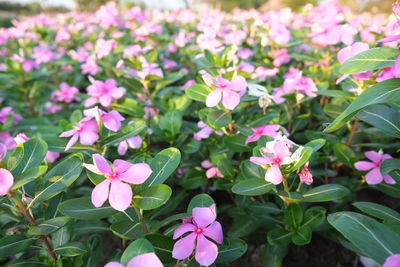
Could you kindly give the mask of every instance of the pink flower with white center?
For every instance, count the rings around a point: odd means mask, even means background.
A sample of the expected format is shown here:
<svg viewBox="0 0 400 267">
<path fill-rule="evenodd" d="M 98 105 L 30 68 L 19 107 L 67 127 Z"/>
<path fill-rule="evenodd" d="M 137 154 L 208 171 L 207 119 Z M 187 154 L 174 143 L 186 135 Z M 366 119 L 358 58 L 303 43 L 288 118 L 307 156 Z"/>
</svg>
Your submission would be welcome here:
<svg viewBox="0 0 400 267">
<path fill-rule="evenodd" d="M 242 76 L 238 76 L 234 77 L 231 81 L 229 81 L 219 76 L 216 79 L 216 81 L 211 81 L 216 88 L 207 96 L 206 101 L 206 107 L 214 107 L 218 105 L 221 101 L 226 109 L 233 110 L 240 102 L 240 98 L 245 92 L 247 86 L 247 82 Z"/>
<path fill-rule="evenodd" d="M 206 174 L 207 178 L 211 178 L 216 177 L 223 178 L 224 176 L 219 170 L 217 167 L 213 166 L 211 162 L 207 160 L 204 160 L 201 164 L 201 166 L 205 169 L 207 169 Z"/>
<path fill-rule="evenodd" d="M 273 140 L 275 141 L 267 142 L 266 146 L 262 152 L 265 155 L 262 157 L 251 157 L 250 161 L 256 164 L 263 166 L 267 165 L 272 164 L 268 169 L 265 175 L 265 180 L 272 183 L 276 185 L 281 183 L 283 179 L 282 173 L 280 169 L 280 165 L 284 165 L 292 163 L 291 153 L 289 150 L 288 144 L 282 140 Z"/>
<path fill-rule="evenodd" d="M 84 145 L 92 145 L 97 141 L 99 137 L 98 132 L 99 131 L 98 126 L 96 120 L 90 120 L 90 118 L 83 118 L 74 128 L 74 129 L 61 133 L 62 134 L 58 137 L 72 137 L 69 141 L 66 146 L 65 151 L 69 150 L 80 138 L 80 143 Z"/>
<path fill-rule="evenodd" d="M 366 174 L 365 178 L 367 183 L 370 184 L 378 184 L 382 182 L 383 181 L 388 184 L 394 184 L 396 183 L 391 176 L 387 175 L 382 175 L 380 171 L 380 166 L 383 161 L 392 157 L 388 154 L 379 153 L 375 151 L 369 151 L 364 153 L 365 157 L 372 161 L 359 161 L 354 164 L 354 166 L 357 170 L 362 171 L 370 171 Z"/>
<path fill-rule="evenodd" d="M 107 112 L 104 111 L 100 109 L 97 106 L 91 109 L 88 109 L 83 112 L 86 117 L 91 118 L 95 118 L 98 123 L 102 122 L 105 128 L 106 128 L 114 132 L 117 132 L 121 127 L 121 122 L 125 120 L 125 119 L 119 112 L 114 110 Z"/>
<path fill-rule="evenodd" d="M 190 233 L 176 242 L 173 248 L 173 258 L 180 260 L 188 258 L 195 249 L 195 258 L 198 263 L 205 266 L 208 266 L 214 263 L 218 255 L 218 247 L 213 242 L 209 241 L 206 237 L 210 238 L 219 244 L 223 243 L 223 234 L 221 225 L 216 219 L 216 206 L 214 204 L 209 207 L 200 208 L 202 207 L 194 208 L 192 212 L 193 216 L 192 221 L 183 224 L 174 231 L 173 239 L 177 239 L 186 233 L 191 232 Z M 196 248 L 194 247 L 196 242 Z"/>
<path fill-rule="evenodd" d="M 308 168 L 308 161 L 303 167 L 301 171 L 298 174 L 301 182 L 306 184 L 309 185 L 313 182 L 313 178 L 311 173 Z"/>
<path fill-rule="evenodd" d="M 83 166 L 92 172 L 100 175 L 104 175 L 107 179 L 96 185 L 91 195 L 92 204 L 96 207 L 101 207 L 108 198 L 111 207 L 119 211 L 124 211 L 130 206 L 132 199 L 132 187 L 128 184 L 141 184 L 147 180 L 147 178 L 151 175 L 152 171 L 148 164 L 142 163 L 133 164 L 127 161 L 118 159 L 114 160 L 113 164 L 111 167 L 105 158 L 99 154 L 93 154 L 93 164 L 83 164 Z"/>
<path fill-rule="evenodd" d="M 384 267 L 400 267 L 400 254 L 395 254 L 393 255 L 392 255 L 387 258 L 386 259 L 383 265 L 381 266 Z"/>
<path fill-rule="evenodd" d="M 203 121 L 199 121 L 197 124 L 197 125 L 200 129 L 201 130 L 194 134 L 194 139 L 200 141 L 203 139 L 207 139 L 214 131 L 214 130 L 207 126 Z M 221 136 L 224 133 L 215 131 L 216 134 Z"/>
<path fill-rule="evenodd" d="M 74 96 L 79 93 L 79 91 L 76 87 L 68 85 L 68 84 L 63 82 L 58 86 L 60 87 L 58 91 L 53 92 L 51 97 L 53 101 L 57 101 L 61 102 L 70 103 L 75 100 L 80 100 Z"/>
<path fill-rule="evenodd" d="M 12 187 L 14 182 L 14 178 L 12 174 L 6 169 L 2 168 L 0 168 L 0 196 L 2 196 L 7 195 L 10 190 Z"/>
<path fill-rule="evenodd" d="M 274 124 L 270 124 L 268 125 L 264 125 L 251 128 L 253 132 L 254 133 L 247 138 L 245 143 L 248 144 L 246 143 L 254 142 L 258 140 L 263 136 L 269 136 L 273 138 L 274 138 L 278 135 L 280 127 L 282 126 Z"/>
<path fill-rule="evenodd" d="M 125 155 L 128 149 L 129 148 L 133 149 L 137 149 L 141 147 L 142 142 L 142 138 L 139 136 L 135 136 L 130 138 L 119 143 L 118 148 L 117 150 L 119 155 Z"/>
<path fill-rule="evenodd" d="M 135 256 L 128 262 L 127 267 L 162 267 L 164 266 L 159 259 L 156 254 L 151 252 L 152 253 L 147 253 Z M 123 264 L 116 262 L 109 262 L 103 267 L 125 267 Z"/>
<path fill-rule="evenodd" d="M 125 89 L 121 87 L 117 87 L 117 84 L 115 80 L 111 79 L 106 80 L 105 82 L 96 80 L 89 75 L 89 79 L 92 84 L 87 87 L 87 92 L 91 97 L 87 99 L 85 103 L 85 107 L 91 106 L 99 102 L 102 106 L 107 107 L 111 105 L 113 101 L 119 99 L 124 95 Z"/>
</svg>

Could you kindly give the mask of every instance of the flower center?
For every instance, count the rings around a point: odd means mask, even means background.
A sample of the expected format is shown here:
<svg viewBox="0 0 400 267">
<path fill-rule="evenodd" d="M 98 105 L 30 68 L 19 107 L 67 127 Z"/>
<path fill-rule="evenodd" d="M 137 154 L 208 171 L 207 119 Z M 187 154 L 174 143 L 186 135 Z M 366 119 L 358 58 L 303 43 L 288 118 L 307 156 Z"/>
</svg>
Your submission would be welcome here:
<svg viewBox="0 0 400 267">
<path fill-rule="evenodd" d="M 219 87 L 222 89 L 226 88 L 228 86 L 225 84 L 219 84 Z"/>
<path fill-rule="evenodd" d="M 282 161 L 280 158 L 275 158 L 274 160 L 274 164 L 275 163 L 279 165 L 283 162 Z"/>
<path fill-rule="evenodd" d="M 111 179 L 116 179 L 118 177 L 118 173 L 116 172 L 112 172 L 110 176 Z"/>
<path fill-rule="evenodd" d="M 203 233 L 203 229 L 202 228 L 198 228 L 194 231 L 198 234 L 202 234 Z"/>
</svg>

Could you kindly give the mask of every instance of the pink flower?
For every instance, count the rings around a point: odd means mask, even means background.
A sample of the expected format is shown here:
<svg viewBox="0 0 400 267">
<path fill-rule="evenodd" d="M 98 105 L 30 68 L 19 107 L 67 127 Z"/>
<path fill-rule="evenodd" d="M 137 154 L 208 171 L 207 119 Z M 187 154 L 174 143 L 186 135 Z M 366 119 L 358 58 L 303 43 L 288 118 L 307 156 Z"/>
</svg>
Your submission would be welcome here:
<svg viewBox="0 0 400 267">
<path fill-rule="evenodd" d="M 224 176 L 219 170 L 217 167 L 213 166 L 211 162 L 207 160 L 204 160 L 201 164 L 201 166 L 205 169 L 209 169 L 206 172 L 206 174 L 207 178 L 211 178 L 216 177 L 223 178 Z"/>
<path fill-rule="evenodd" d="M 119 143 L 118 148 L 117 150 L 119 155 L 125 155 L 129 147 L 133 149 L 135 149 L 140 148 L 140 147 L 142 143 L 142 138 L 139 136 L 135 136 L 130 138 Z"/>
<path fill-rule="evenodd" d="M 9 132 L 0 132 L 0 144 L 2 144 L 9 150 L 11 150 L 15 148 L 17 144 L 14 139 L 10 134 Z"/>
<path fill-rule="evenodd" d="M 254 163 L 262 166 L 272 164 L 268 169 L 265 175 L 265 180 L 272 183 L 276 185 L 281 183 L 283 179 L 282 173 L 280 169 L 280 165 L 284 165 L 292 163 L 291 153 L 287 144 L 287 143 L 282 140 L 276 140 L 267 143 L 265 148 L 263 151 L 264 157 L 251 157 L 250 161 Z"/>
<path fill-rule="evenodd" d="M 200 141 L 203 139 L 207 139 L 214 131 L 209 127 L 202 121 L 199 121 L 197 124 L 197 125 L 200 129 L 201 130 L 194 134 L 194 139 Z M 222 135 L 222 133 L 220 132 L 214 132 L 218 135 Z"/>
<path fill-rule="evenodd" d="M 12 174 L 7 170 L 3 168 L 0 168 L 0 196 L 2 196 L 7 195 L 10 190 L 12 187 L 14 182 L 14 178 Z"/>
<path fill-rule="evenodd" d="M 0 110 L 0 123 L 4 123 L 7 122 L 8 118 L 11 117 L 13 118 L 15 122 L 18 122 L 22 120 L 22 116 L 18 114 L 17 114 L 13 111 L 12 107 L 6 106 L 1 109 Z"/>
<path fill-rule="evenodd" d="M 184 234 L 190 232 L 190 233 L 176 242 L 173 248 L 173 256 L 175 259 L 182 260 L 188 258 L 192 253 L 195 248 L 195 242 L 196 244 L 195 259 L 200 265 L 209 266 L 214 262 L 218 254 L 218 247 L 213 242 L 209 241 L 206 237 L 210 238 L 219 244 L 223 243 L 223 236 L 221 224 L 215 220 L 216 216 L 215 203 L 209 207 L 201 208 L 200 207 L 194 208 L 192 212 L 193 216 L 192 222 L 185 223 L 178 227 L 174 232 L 173 239 L 176 239 L 180 237 Z"/>
<path fill-rule="evenodd" d="M 7 154 L 7 148 L 4 144 L 0 143 L 0 161 L 2 161 L 5 157 Z"/>
<path fill-rule="evenodd" d="M 216 107 L 221 100 L 225 108 L 232 110 L 237 106 L 240 102 L 241 95 L 243 95 L 246 89 L 247 85 L 246 80 L 241 76 L 237 76 L 230 81 L 229 81 L 221 77 L 217 77 L 216 81 L 213 82 L 213 85 L 217 88 L 209 94 L 206 99 L 206 107 Z"/>
<path fill-rule="evenodd" d="M 382 267 L 400 267 L 400 254 L 396 254 L 389 256 L 385 261 Z"/>
<path fill-rule="evenodd" d="M 241 59 L 246 60 L 251 57 L 253 56 L 253 51 L 251 49 L 247 48 L 242 48 L 238 50 L 237 56 Z"/>
<path fill-rule="evenodd" d="M 163 267 L 163 265 L 160 260 L 155 253 L 146 253 L 134 257 L 128 262 L 127 267 Z M 123 264 L 116 262 L 109 262 L 103 267 L 125 267 Z"/>
<path fill-rule="evenodd" d="M 49 151 L 46 153 L 45 160 L 51 163 L 53 163 L 60 157 L 60 153 L 51 151 Z"/>
<path fill-rule="evenodd" d="M 255 78 L 261 80 L 265 80 L 265 78 L 270 77 L 274 77 L 279 71 L 279 69 L 277 68 L 268 68 L 261 66 L 260 66 L 255 69 L 254 79 Z"/>
<path fill-rule="evenodd" d="M 186 83 L 182 85 L 180 89 L 183 90 L 184 90 L 190 86 L 195 84 L 197 83 L 193 80 L 187 80 L 189 81 L 185 82 Z"/>
<path fill-rule="evenodd" d="M 126 119 L 118 112 L 114 110 L 110 111 L 111 112 L 106 112 L 100 109 L 96 106 L 95 108 L 84 110 L 84 115 L 88 118 L 95 118 L 98 123 L 102 122 L 105 128 L 106 128 L 114 132 L 117 132 L 121 127 L 121 122 Z"/>
<path fill-rule="evenodd" d="M 253 134 L 247 138 L 245 143 L 255 142 L 261 138 L 261 136 L 269 136 L 273 138 L 274 138 L 278 135 L 280 127 L 282 126 L 274 124 L 270 124 L 268 125 L 264 125 L 251 128 L 253 132 Z"/>
<path fill-rule="evenodd" d="M 17 143 L 15 144 L 22 144 L 27 141 L 31 139 L 24 134 L 26 133 L 20 133 L 18 134 L 17 134 L 15 138 L 14 137 L 14 141 Z"/>
<path fill-rule="evenodd" d="M 394 78 L 400 78 L 400 55 L 396 60 L 394 65 L 386 68 L 381 71 L 376 78 L 376 81 L 379 82 L 389 79 Z"/>
<path fill-rule="evenodd" d="M 278 67 L 289 62 L 290 62 L 290 57 L 287 49 L 275 49 L 277 50 L 273 50 L 272 54 L 274 59 L 273 61 L 273 65 L 277 67 Z"/>
<path fill-rule="evenodd" d="M 369 48 L 368 44 L 360 42 L 357 42 L 353 44 L 353 45 L 345 47 L 340 50 L 337 55 L 338 61 L 342 64 L 347 60 L 350 58 L 355 56 L 364 51 L 368 50 Z"/>
<path fill-rule="evenodd" d="M 392 158 L 389 154 L 384 154 L 373 151 L 369 151 L 364 153 L 365 157 L 372 161 L 359 161 L 354 164 L 355 168 L 360 171 L 370 171 L 366 174 L 365 178 L 367 183 L 370 184 L 378 184 L 382 182 L 383 181 L 388 184 L 393 184 L 397 183 L 392 179 L 392 177 L 388 175 L 382 175 L 380 171 L 380 166 L 383 161 L 387 159 Z"/>
<path fill-rule="evenodd" d="M 83 63 L 81 67 L 82 71 L 82 74 L 86 74 L 95 75 L 101 70 L 99 66 L 97 65 L 96 60 L 94 57 L 95 56 L 90 56 L 90 57 L 86 59 L 85 63 Z"/>
<path fill-rule="evenodd" d="M 310 172 L 308 168 L 308 163 L 307 163 L 303 166 L 302 170 L 298 173 L 301 182 L 306 184 L 309 185 L 313 182 L 313 178 L 311 173 Z"/>
<path fill-rule="evenodd" d="M 85 103 L 85 107 L 91 106 L 98 102 L 103 106 L 106 107 L 110 106 L 114 100 L 120 99 L 125 93 L 125 89 L 121 87 L 117 87 L 116 81 L 112 79 L 109 79 L 104 82 L 103 81 L 95 80 L 89 76 L 89 79 L 92 84 L 87 87 L 87 92 L 91 97 L 87 99 Z"/>
<path fill-rule="evenodd" d="M 65 151 L 69 150 L 77 141 L 79 137 L 80 143 L 84 145 L 92 145 L 97 141 L 99 137 L 98 132 L 99 131 L 97 122 L 94 120 L 90 120 L 90 118 L 83 118 L 74 128 L 74 129 L 61 133 L 62 134 L 58 137 L 72 137 L 67 144 Z"/>
<path fill-rule="evenodd" d="M 66 83 L 64 83 L 64 82 L 59 85 L 60 89 L 60 90 L 53 92 L 51 97 L 53 101 L 57 101 L 61 102 L 70 103 L 75 100 L 80 100 L 74 96 L 79 93 L 79 91 L 76 87 L 72 86 L 70 86 Z"/>
<path fill-rule="evenodd" d="M 94 173 L 101 175 L 103 175 L 107 178 L 96 186 L 92 192 L 91 199 L 94 206 L 98 208 L 103 205 L 108 198 L 111 207 L 119 211 L 124 211 L 130 206 L 132 199 L 132 187 L 128 184 L 142 184 L 151 175 L 152 171 L 147 163 L 141 163 L 133 164 L 127 161 L 116 159 L 111 167 L 104 157 L 99 154 L 93 154 L 93 164 L 86 164 L 82 165 Z"/>
</svg>

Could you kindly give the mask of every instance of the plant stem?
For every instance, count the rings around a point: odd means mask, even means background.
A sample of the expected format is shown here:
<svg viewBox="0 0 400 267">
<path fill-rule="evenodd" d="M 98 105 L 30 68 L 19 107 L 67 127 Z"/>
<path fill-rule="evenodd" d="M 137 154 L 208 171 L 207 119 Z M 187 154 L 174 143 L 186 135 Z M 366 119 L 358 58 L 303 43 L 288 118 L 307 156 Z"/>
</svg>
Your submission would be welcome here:
<svg viewBox="0 0 400 267">
<path fill-rule="evenodd" d="M 145 234 L 149 233 L 149 231 L 146 224 L 145 223 L 143 219 L 144 219 L 139 209 L 133 204 L 132 207 L 134 208 L 136 215 L 137 215 L 142 227 Z"/>
<path fill-rule="evenodd" d="M 355 134 L 357 131 L 359 120 L 360 119 L 355 119 L 354 124 L 353 124 L 351 132 L 348 140 L 346 144 L 349 146 L 353 145 L 352 144 L 353 139 Z"/>
<path fill-rule="evenodd" d="M 13 201 L 16 205 L 18 209 L 21 213 L 27 220 L 30 224 L 35 226 L 38 224 L 37 223 L 33 217 L 25 207 L 24 205 L 18 198 L 15 194 L 10 193 L 10 196 Z M 48 253 L 49 253 L 53 260 L 57 260 L 57 257 L 50 242 L 47 235 L 40 235 L 39 237 L 45 244 L 47 248 Z"/>
</svg>

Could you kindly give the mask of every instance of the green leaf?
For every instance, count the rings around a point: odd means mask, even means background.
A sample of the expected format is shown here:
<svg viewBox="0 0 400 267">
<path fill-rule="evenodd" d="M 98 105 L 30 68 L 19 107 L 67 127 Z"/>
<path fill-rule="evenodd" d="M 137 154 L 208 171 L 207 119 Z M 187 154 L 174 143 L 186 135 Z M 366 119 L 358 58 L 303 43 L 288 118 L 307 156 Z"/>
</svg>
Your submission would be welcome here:
<svg viewBox="0 0 400 267">
<path fill-rule="evenodd" d="M 324 146 L 326 142 L 326 140 L 321 138 L 322 139 L 315 139 L 305 144 L 304 147 L 308 147 L 312 148 L 312 153 L 314 153 L 316 152 Z"/>
<path fill-rule="evenodd" d="M 130 124 L 123 127 L 115 134 L 106 138 L 101 144 L 103 146 L 111 146 L 122 141 L 126 140 L 131 137 L 139 135 L 140 132 L 144 129 L 146 125 L 145 121 L 141 120 L 137 120 L 134 124 Z"/>
<path fill-rule="evenodd" d="M 201 84 L 194 84 L 196 85 L 189 86 L 185 91 L 186 96 L 193 100 L 201 102 L 205 102 L 208 95 L 208 94 L 212 92 L 212 89 L 209 87 L 205 85 Z"/>
<path fill-rule="evenodd" d="M 351 148 L 344 144 L 342 144 L 338 143 L 340 144 L 335 144 L 333 148 L 334 155 L 335 155 L 338 161 L 343 163 L 347 166 L 349 167 L 353 167 L 353 159 L 355 158 L 355 154 Z"/>
<path fill-rule="evenodd" d="M 249 212 L 253 212 L 255 214 L 277 214 L 282 212 L 283 211 L 274 204 L 275 203 L 270 202 L 260 203 L 262 202 L 257 202 L 251 201 L 247 206 Z"/>
<path fill-rule="evenodd" d="M 385 160 L 381 163 L 380 170 L 383 175 L 386 175 L 396 170 L 400 170 L 400 159 L 399 159 L 390 158 Z"/>
<path fill-rule="evenodd" d="M 278 246 L 287 245 L 290 243 L 291 239 L 291 238 L 294 233 L 284 229 L 274 229 L 270 231 L 269 231 L 267 235 L 267 239 L 269 244 L 273 246 Z"/>
<path fill-rule="evenodd" d="M 25 251 L 35 242 L 35 238 L 28 238 L 24 236 L 20 235 L 10 235 L 4 237 L 0 239 L 0 257 L 3 258 Z"/>
<path fill-rule="evenodd" d="M 28 231 L 27 233 L 30 235 L 47 235 L 52 233 L 56 231 L 67 224 L 70 218 L 66 217 L 57 217 L 43 222 L 36 226 L 31 227 Z"/>
<path fill-rule="evenodd" d="M 19 188 L 32 181 L 33 181 L 41 176 L 46 172 L 48 167 L 46 166 L 40 166 L 29 169 L 20 175 L 16 177 L 15 178 L 12 190 L 15 190 Z"/>
<path fill-rule="evenodd" d="M 172 252 L 175 241 L 170 237 L 160 234 L 156 233 L 152 233 L 145 236 L 145 239 L 149 240 L 151 243 L 154 249 L 156 254 L 163 263 L 175 263 L 176 259 L 172 258 Z"/>
<path fill-rule="evenodd" d="M 271 183 L 264 181 L 266 180 L 262 178 L 259 178 L 255 179 L 247 179 L 239 182 L 235 184 L 232 188 L 232 192 L 239 195 L 252 196 L 256 196 L 265 194 L 272 190 L 275 186 Z"/>
<path fill-rule="evenodd" d="M 285 210 L 284 215 L 284 219 L 286 223 L 290 229 L 295 229 L 299 228 L 300 225 L 303 220 L 303 211 L 300 205 L 296 203 L 290 203 Z"/>
<path fill-rule="evenodd" d="M 364 109 L 356 115 L 357 117 L 369 124 L 389 135 L 395 137 L 400 138 L 400 112 L 392 108 L 388 107 L 384 105 L 374 105 Z"/>
<path fill-rule="evenodd" d="M 353 205 L 363 212 L 380 219 L 387 221 L 393 222 L 400 223 L 400 213 L 392 209 L 382 205 L 370 202 L 357 202 L 353 203 Z"/>
<path fill-rule="evenodd" d="M 292 237 L 292 242 L 296 245 L 305 245 L 309 243 L 310 243 L 312 235 L 312 231 L 310 227 L 308 226 L 304 226 L 300 228 L 299 228 Z"/>
<path fill-rule="evenodd" d="M 14 176 L 17 176 L 23 173 L 31 168 L 39 166 L 41 164 L 45 157 L 47 152 L 47 143 L 42 140 L 38 138 L 33 138 L 23 143 L 23 151 L 24 153 L 22 158 L 19 162 L 19 163 L 16 167 L 12 172 Z"/>
<path fill-rule="evenodd" d="M 234 152 L 247 152 L 251 150 L 251 149 L 246 143 L 245 145 L 246 137 L 242 135 L 232 135 L 230 136 L 225 136 L 223 139 L 225 146 Z"/>
<path fill-rule="evenodd" d="M 8 160 L 7 161 L 7 169 L 10 171 L 14 170 L 20 163 L 22 159 L 24 156 L 24 151 L 23 146 L 17 146 L 13 151 Z"/>
<path fill-rule="evenodd" d="M 144 232 L 142 226 L 140 222 L 135 222 L 128 220 L 124 221 L 122 221 L 114 223 L 110 226 L 110 229 L 114 234 L 123 239 L 128 239 L 126 240 L 132 239 L 136 239 L 144 236 Z"/>
<path fill-rule="evenodd" d="M 69 200 L 63 202 L 58 205 L 58 209 L 62 214 L 71 218 L 83 220 L 97 220 L 109 217 L 118 212 L 106 204 L 101 207 L 97 208 L 93 206 L 89 197 L 83 197 L 81 198 L 77 198 Z"/>
<path fill-rule="evenodd" d="M 377 47 L 379 48 L 374 48 L 364 51 L 349 59 L 345 61 L 341 67 L 340 67 L 339 71 L 344 74 L 353 74 L 369 70 L 382 69 L 394 65 L 395 58 L 399 53 L 398 49 L 396 49 L 385 47 Z"/>
<path fill-rule="evenodd" d="M 303 149 L 301 151 L 301 155 L 299 160 L 290 168 L 289 172 L 293 172 L 301 168 L 310 158 L 313 152 L 313 148 L 309 147 L 303 147 Z"/>
<path fill-rule="evenodd" d="M 85 254 L 87 251 L 86 247 L 80 242 L 70 242 L 54 249 L 54 251 L 58 256 L 73 257 Z"/>
<path fill-rule="evenodd" d="M 381 191 L 388 195 L 396 198 L 400 198 L 400 187 L 398 183 L 395 184 L 391 184 L 381 183 L 377 185 L 377 188 Z"/>
<path fill-rule="evenodd" d="M 141 191 L 134 195 L 133 199 L 133 203 L 138 207 L 144 210 L 151 210 L 159 207 L 163 205 L 168 201 L 171 196 L 172 192 L 172 190 L 169 186 L 162 184 L 158 185 L 155 185 L 147 188 Z"/>
<path fill-rule="evenodd" d="M 156 155 L 150 162 L 150 166 L 153 172 L 149 178 L 140 186 L 139 190 L 155 185 L 161 184 L 175 171 L 179 164 L 181 159 L 181 154 L 179 150 L 175 148 L 171 147 L 163 150 Z"/>
<path fill-rule="evenodd" d="M 375 104 L 390 103 L 395 103 L 400 101 L 400 79 L 390 79 L 376 84 L 370 87 L 366 90 L 349 105 L 344 112 L 339 115 L 324 131 L 327 132 L 333 132 L 341 127 L 361 110 L 365 108 Z"/>
<path fill-rule="evenodd" d="M 326 184 L 328 185 L 324 185 L 313 188 L 307 192 L 303 193 L 303 197 L 302 201 L 307 202 L 323 202 L 341 199 L 342 198 L 350 193 L 349 189 L 343 186 L 336 184 Z"/>
<path fill-rule="evenodd" d="M 190 214 L 192 213 L 193 208 L 200 207 L 208 207 L 216 203 L 214 201 L 209 195 L 205 194 L 199 194 L 192 198 L 189 204 L 187 209 L 187 213 Z"/>
<path fill-rule="evenodd" d="M 218 129 L 227 125 L 232 121 L 232 116 L 230 112 L 228 111 L 219 110 L 216 110 L 209 112 L 207 116 L 207 124 L 213 128 Z"/>
<path fill-rule="evenodd" d="M 35 203 L 50 199 L 63 191 L 71 185 L 79 176 L 82 170 L 83 158 L 82 154 L 73 154 L 62 161 L 56 165 L 41 179 L 45 182 L 49 182 L 42 190 L 37 193 L 29 205 L 30 207 Z"/>
<path fill-rule="evenodd" d="M 286 245 L 280 246 L 274 246 L 270 245 L 267 243 L 262 253 L 262 266 L 265 267 L 281 267 L 283 262 L 283 260 L 286 255 L 288 251 L 287 247 Z"/>
<path fill-rule="evenodd" d="M 223 244 L 219 246 L 218 256 L 215 262 L 217 264 L 230 262 L 235 260 L 239 258 L 247 252 L 248 246 L 246 242 L 238 238 L 225 238 Z"/>
<path fill-rule="evenodd" d="M 167 86 L 176 82 L 185 76 L 185 73 L 183 72 L 175 72 L 166 75 L 163 80 L 159 81 L 156 86 L 155 91 L 157 91 Z"/>
<path fill-rule="evenodd" d="M 131 243 L 125 250 L 122 255 L 120 261 L 123 265 L 127 265 L 130 260 L 134 257 L 142 254 L 154 252 L 154 249 L 151 243 L 147 240 L 143 238 L 140 238 Z"/>
<path fill-rule="evenodd" d="M 178 110 L 172 110 L 167 112 L 164 116 L 161 116 L 159 123 L 160 128 L 164 131 L 166 131 L 173 137 L 174 137 L 181 132 L 180 131 L 182 124 L 182 112 Z"/>
<path fill-rule="evenodd" d="M 304 219 L 302 223 L 302 227 L 307 226 L 314 228 L 319 225 L 323 223 L 325 220 L 326 213 L 326 209 L 322 207 L 318 206 L 314 206 L 316 207 L 312 207 L 306 210 L 304 214 Z"/>
<path fill-rule="evenodd" d="M 356 246 L 365 255 L 373 259 L 379 263 L 382 264 L 388 256 L 395 254 L 400 253 L 400 235 L 392 230 L 384 224 L 380 223 L 373 219 L 363 215 L 352 212 L 338 212 L 328 216 L 328 222 Z"/>
</svg>

